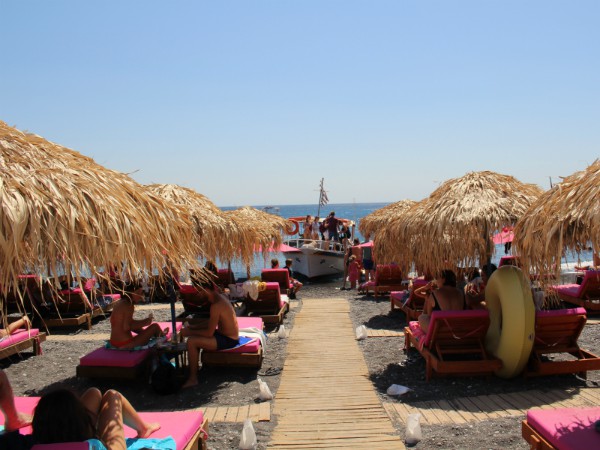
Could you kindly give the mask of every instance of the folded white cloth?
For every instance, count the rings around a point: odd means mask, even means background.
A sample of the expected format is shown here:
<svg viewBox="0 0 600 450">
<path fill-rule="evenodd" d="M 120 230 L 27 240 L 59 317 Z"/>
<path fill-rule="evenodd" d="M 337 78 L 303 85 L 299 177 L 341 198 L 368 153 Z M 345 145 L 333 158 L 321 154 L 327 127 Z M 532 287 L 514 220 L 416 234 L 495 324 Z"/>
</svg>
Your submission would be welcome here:
<svg viewBox="0 0 600 450">
<path fill-rule="evenodd" d="M 261 345 L 263 349 L 263 352 L 266 352 L 266 337 L 263 331 L 255 327 L 249 327 L 247 328 L 243 328 L 239 330 L 239 336 L 242 336 L 255 339 L 255 338 L 261 340 Z"/>
<path fill-rule="evenodd" d="M 249 295 L 251 299 L 255 301 L 258 299 L 259 290 L 259 282 L 256 280 L 248 280 L 243 283 L 242 288 L 244 295 Z"/>
</svg>

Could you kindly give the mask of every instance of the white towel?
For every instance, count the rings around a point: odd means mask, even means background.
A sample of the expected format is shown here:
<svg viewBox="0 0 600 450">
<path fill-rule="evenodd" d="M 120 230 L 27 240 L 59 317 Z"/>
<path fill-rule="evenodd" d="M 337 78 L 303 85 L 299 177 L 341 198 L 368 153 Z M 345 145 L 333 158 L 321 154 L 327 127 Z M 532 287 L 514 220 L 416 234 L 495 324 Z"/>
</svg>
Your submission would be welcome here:
<svg viewBox="0 0 600 450">
<path fill-rule="evenodd" d="M 248 280 L 250 281 L 245 281 L 242 286 L 242 289 L 244 293 L 244 295 L 249 295 L 252 300 L 256 301 L 258 298 L 259 290 L 258 292 L 259 282 L 256 280 Z"/>
<path fill-rule="evenodd" d="M 258 339 L 261 341 L 261 345 L 263 349 L 263 352 L 266 352 L 266 337 L 263 331 L 255 327 L 249 327 L 247 328 L 243 328 L 239 330 L 239 336 L 242 336 L 254 339 Z"/>
</svg>

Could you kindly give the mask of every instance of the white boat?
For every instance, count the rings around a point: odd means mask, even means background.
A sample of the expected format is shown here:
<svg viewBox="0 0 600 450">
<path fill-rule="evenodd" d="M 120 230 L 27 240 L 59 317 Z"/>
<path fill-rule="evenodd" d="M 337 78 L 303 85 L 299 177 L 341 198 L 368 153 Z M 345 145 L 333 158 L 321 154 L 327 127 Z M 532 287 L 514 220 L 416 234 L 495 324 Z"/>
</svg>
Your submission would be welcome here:
<svg viewBox="0 0 600 450">
<path fill-rule="evenodd" d="M 314 278 L 335 275 L 339 275 L 344 273 L 344 262 L 345 250 L 343 244 L 339 242 L 307 239 L 300 237 L 295 237 L 284 240 L 284 244 L 280 250 L 284 254 L 286 258 L 292 260 L 292 270 L 296 273 L 300 274 L 307 278 Z M 352 220 L 338 218 L 338 220 L 348 227 L 352 233 L 351 242 L 354 236 L 355 224 Z M 299 224 L 305 219 L 301 217 L 296 217 L 287 219 Z"/>
<path fill-rule="evenodd" d="M 285 246 L 281 250 L 285 257 L 292 260 L 292 270 L 296 273 L 300 274 L 308 278 L 314 278 L 333 275 L 343 274 L 344 270 L 344 251 L 341 244 L 324 241 L 315 241 L 298 238 L 296 239 L 289 239 L 284 242 Z"/>
</svg>

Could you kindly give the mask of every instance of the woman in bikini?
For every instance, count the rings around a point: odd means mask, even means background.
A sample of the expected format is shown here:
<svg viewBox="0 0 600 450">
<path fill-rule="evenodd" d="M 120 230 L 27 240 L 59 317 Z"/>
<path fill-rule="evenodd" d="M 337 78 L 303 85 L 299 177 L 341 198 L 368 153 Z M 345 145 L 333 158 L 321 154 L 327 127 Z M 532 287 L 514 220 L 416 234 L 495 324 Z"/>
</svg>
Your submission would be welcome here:
<svg viewBox="0 0 600 450">
<path fill-rule="evenodd" d="M 465 309 L 465 293 L 456 287 L 456 276 L 454 272 L 450 270 L 444 270 L 438 275 L 437 279 L 418 289 L 415 293 L 421 296 L 426 296 L 424 308 L 424 314 L 420 315 L 418 319 L 421 328 L 426 334 L 428 329 L 431 318 L 432 311 L 451 311 L 453 310 L 460 311 Z"/>
<path fill-rule="evenodd" d="M 110 344 L 115 348 L 124 349 L 131 349 L 147 345 L 153 337 L 158 337 L 163 336 L 170 330 L 166 329 L 163 331 L 157 323 L 153 323 L 153 316 L 151 313 L 146 319 L 140 320 L 133 319 L 134 311 L 134 305 L 143 299 L 143 290 L 139 289 L 122 299 L 115 304 L 110 318 L 111 328 Z"/>
</svg>

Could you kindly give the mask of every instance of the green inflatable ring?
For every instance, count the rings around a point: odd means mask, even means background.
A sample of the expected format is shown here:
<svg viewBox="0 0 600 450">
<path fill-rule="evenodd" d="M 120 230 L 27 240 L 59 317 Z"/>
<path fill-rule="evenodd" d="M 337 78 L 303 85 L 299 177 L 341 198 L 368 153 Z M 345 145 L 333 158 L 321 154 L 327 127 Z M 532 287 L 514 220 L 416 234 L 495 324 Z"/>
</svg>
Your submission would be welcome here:
<svg viewBox="0 0 600 450">
<path fill-rule="evenodd" d="M 535 310 L 529 282 L 519 268 L 512 266 L 504 266 L 495 271 L 486 286 L 485 297 L 490 316 L 490 326 L 486 338 L 486 350 L 503 362 L 503 367 L 496 371 L 496 375 L 502 378 L 511 378 L 520 374 L 526 366 L 532 350 L 535 330 Z"/>
</svg>

